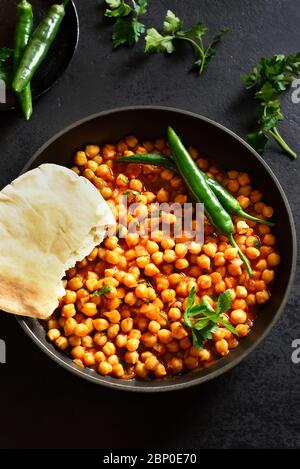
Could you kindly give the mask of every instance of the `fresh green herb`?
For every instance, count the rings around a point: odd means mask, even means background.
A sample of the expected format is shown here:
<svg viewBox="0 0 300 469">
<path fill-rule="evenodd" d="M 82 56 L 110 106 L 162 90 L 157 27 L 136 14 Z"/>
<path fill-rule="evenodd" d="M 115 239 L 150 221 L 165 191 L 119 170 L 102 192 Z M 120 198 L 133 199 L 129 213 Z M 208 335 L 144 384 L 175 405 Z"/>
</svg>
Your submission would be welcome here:
<svg viewBox="0 0 300 469">
<path fill-rule="evenodd" d="M 196 295 L 196 289 L 193 287 L 188 295 L 186 307 L 184 314 L 184 322 L 186 326 L 190 327 L 192 331 L 193 345 L 198 349 L 203 348 L 203 341 L 212 339 L 212 335 L 218 328 L 218 324 L 220 323 L 234 334 L 238 335 L 234 327 L 220 315 L 231 309 L 232 301 L 230 291 L 228 290 L 218 296 L 216 308 L 215 311 L 207 300 L 203 300 L 197 305 L 195 305 Z"/>
<path fill-rule="evenodd" d="M 139 194 L 141 193 L 133 190 L 125 190 L 127 191 L 123 192 L 123 196 L 124 195 L 126 196 L 131 195 L 135 197 L 138 195 L 141 195 Z"/>
<path fill-rule="evenodd" d="M 11 56 L 13 51 L 11 49 L 7 48 L 0 48 L 0 80 L 2 80 L 7 84 L 9 83 L 10 79 L 10 69 L 8 65 L 8 60 L 9 60 Z"/>
<path fill-rule="evenodd" d="M 288 155 L 295 159 L 297 155 L 284 140 L 278 131 L 277 126 L 278 122 L 284 119 L 281 109 L 280 102 L 278 98 L 280 94 L 288 89 L 296 76 L 300 74 L 300 52 L 286 57 L 282 54 L 275 55 L 270 58 L 261 58 L 258 64 L 249 75 L 244 75 L 242 78 L 247 89 L 256 88 L 255 98 L 260 101 L 260 108 L 258 120 L 258 127 L 257 131 L 248 134 L 248 141 L 258 152 L 263 153 L 269 142 L 269 138 L 273 137 L 275 140 Z"/>
<path fill-rule="evenodd" d="M 206 47 L 203 42 L 203 37 L 209 30 L 201 21 L 188 30 L 184 31 L 183 28 L 183 22 L 170 10 L 168 10 L 165 18 L 162 33 L 153 28 L 147 29 L 145 52 L 158 52 L 156 53 L 166 52 L 170 54 L 175 51 L 175 44 L 177 40 L 184 40 L 191 44 L 195 50 L 196 54 L 196 59 L 193 66 L 198 69 L 200 74 L 201 74 L 211 60 L 216 55 L 216 50 L 215 46 L 220 42 L 224 34 L 228 32 L 228 28 L 223 28 L 218 34 L 214 36 L 211 42 Z"/>
<path fill-rule="evenodd" d="M 112 287 L 108 285 L 106 285 L 101 288 L 94 291 L 91 295 L 91 297 L 95 297 L 99 296 L 104 295 L 111 292 L 112 291 Z"/>
<path fill-rule="evenodd" d="M 140 37 L 145 31 L 145 25 L 138 19 L 147 12 L 148 0 L 130 0 L 130 4 L 129 4 L 123 0 L 105 0 L 109 8 L 106 9 L 105 16 L 116 19 L 113 28 L 112 41 L 115 48 L 121 45 L 125 44 L 132 46 L 138 41 Z"/>
<path fill-rule="evenodd" d="M 259 240 L 255 239 L 253 243 L 253 244 L 256 249 L 260 249 L 261 245 L 261 242 Z"/>
</svg>

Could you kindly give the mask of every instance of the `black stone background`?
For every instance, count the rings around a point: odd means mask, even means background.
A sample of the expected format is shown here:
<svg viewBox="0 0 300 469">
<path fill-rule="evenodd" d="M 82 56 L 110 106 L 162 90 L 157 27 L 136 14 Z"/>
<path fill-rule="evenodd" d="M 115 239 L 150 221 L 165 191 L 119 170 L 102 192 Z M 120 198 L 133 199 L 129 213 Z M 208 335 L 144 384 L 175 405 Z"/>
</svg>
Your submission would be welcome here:
<svg viewBox="0 0 300 469">
<path fill-rule="evenodd" d="M 133 447 L 144 448 L 300 448 L 300 366 L 291 362 L 291 342 L 300 336 L 299 313 L 299 270 L 296 282 L 282 317 L 262 344 L 243 362 L 227 374 L 202 386 L 175 393 L 156 395 L 141 395 L 117 392 L 84 382 L 61 368 L 42 353 L 21 330 L 12 316 L 2 314 L 0 318 L 0 337 L 7 342 L 7 365 L 0 365 L 0 448 L 129 448 Z M 96 112 L 115 107 L 138 104 L 166 105 L 194 111 L 216 120 L 244 137 L 256 112 L 256 106 L 243 89 L 240 76 L 254 65 L 260 56 L 282 52 L 289 53 L 299 50 L 300 36 L 300 0 L 170 0 L 152 1 L 146 21 L 148 26 L 160 27 L 165 10 L 170 8 L 183 18 L 187 27 L 199 18 L 216 31 L 226 24 L 231 30 L 220 46 L 217 56 L 202 77 L 189 72 L 193 54 L 187 45 L 172 57 L 143 55 L 143 43 L 132 49 L 122 48 L 113 52 L 110 40 L 111 29 L 109 23 L 102 20 L 103 1 L 77 0 L 81 34 L 78 50 L 68 70 L 53 89 L 36 104 L 32 120 L 27 124 L 16 111 L 0 115 L 0 187 L 14 179 L 32 154 L 51 136 L 75 120 Z M 299 230 L 299 171 L 300 159 L 293 163 L 273 145 L 264 157 L 282 184 L 289 200 Z M 299 129 L 300 106 L 292 103 L 291 94 L 287 93 L 282 102 L 287 118 L 280 129 L 300 155 Z"/>
</svg>

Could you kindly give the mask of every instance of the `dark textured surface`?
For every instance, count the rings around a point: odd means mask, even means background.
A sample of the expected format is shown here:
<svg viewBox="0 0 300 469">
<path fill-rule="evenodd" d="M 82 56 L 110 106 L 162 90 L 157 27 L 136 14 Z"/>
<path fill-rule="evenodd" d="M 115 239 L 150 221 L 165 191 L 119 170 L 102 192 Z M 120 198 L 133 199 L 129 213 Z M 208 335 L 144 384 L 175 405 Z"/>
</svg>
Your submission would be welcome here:
<svg viewBox="0 0 300 469">
<path fill-rule="evenodd" d="M 285 447 L 300 448 L 300 366 L 291 362 L 291 342 L 300 337 L 298 273 L 294 288 L 282 317 L 262 345 L 245 361 L 228 374 L 205 385 L 174 394 L 142 396 L 115 392 L 82 382 L 53 363 L 34 346 L 17 325 L 14 318 L 2 315 L 0 319 L 0 337 L 7 342 L 7 365 L 0 365 L 0 448 L 38 447 L 163 448 L 180 448 Z M 78 51 L 67 72 L 52 91 L 36 103 L 34 116 L 27 125 L 17 113 L 0 114 L 0 187 L 14 178 L 35 150 L 57 131 L 75 120 L 103 109 L 136 104 L 162 104 L 191 110 L 217 120 L 244 137 L 256 109 L 244 91 L 240 81 L 241 72 L 250 70 L 260 56 L 281 52 L 289 53 L 299 49 L 300 31 L 300 7 L 293 0 L 191 0 L 153 1 L 146 24 L 160 26 L 164 9 L 170 7 L 184 18 L 187 25 L 196 18 L 203 19 L 214 31 L 227 24 L 232 30 L 221 45 L 217 57 L 201 78 L 188 72 L 192 58 L 190 49 L 182 48 L 180 55 L 167 58 L 159 55 L 147 57 L 142 54 L 142 46 L 111 52 L 109 24 L 102 22 L 101 1 L 77 1 L 81 25 L 81 36 Z M 282 184 L 289 200 L 299 230 L 299 161 L 292 162 L 273 147 L 265 157 Z M 300 154 L 299 130 L 300 106 L 292 103 L 290 94 L 285 94 L 284 109 L 289 119 L 280 128 L 291 144 Z"/>
</svg>

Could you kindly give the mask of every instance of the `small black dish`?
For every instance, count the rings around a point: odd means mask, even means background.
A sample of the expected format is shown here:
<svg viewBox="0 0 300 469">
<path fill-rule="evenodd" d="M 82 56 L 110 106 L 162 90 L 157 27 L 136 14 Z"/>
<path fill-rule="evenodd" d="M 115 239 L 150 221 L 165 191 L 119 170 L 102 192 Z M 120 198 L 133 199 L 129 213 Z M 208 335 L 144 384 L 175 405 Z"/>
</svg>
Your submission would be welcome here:
<svg viewBox="0 0 300 469">
<path fill-rule="evenodd" d="M 24 330 L 40 349 L 61 366 L 82 378 L 97 384 L 120 390 L 143 392 L 160 392 L 182 389 L 208 381 L 228 371 L 247 357 L 249 353 L 255 349 L 278 319 L 286 303 L 292 285 L 296 262 L 296 233 L 291 210 L 287 199 L 278 181 L 271 170 L 261 157 L 243 140 L 225 127 L 205 117 L 190 112 L 165 107 L 151 106 L 137 106 L 102 112 L 76 122 L 53 137 L 39 149 L 26 165 L 22 172 L 30 170 L 44 163 L 53 163 L 70 167 L 75 152 L 89 143 L 102 145 L 106 142 L 115 142 L 127 135 L 136 135 L 141 141 L 166 136 L 167 125 L 171 125 L 182 137 L 187 146 L 193 145 L 223 168 L 249 172 L 255 187 L 264 191 L 264 201 L 275 208 L 275 231 L 278 247 L 283 257 L 273 286 L 270 300 L 262 306 L 250 334 L 241 341 L 239 347 L 207 368 L 175 378 L 150 381 L 121 380 L 108 376 L 101 376 L 92 370 L 78 368 L 65 353 L 55 348 L 46 338 L 46 332 L 39 320 L 19 317 L 17 319 Z M 270 363 L 270 367 L 275 367 L 276 363 Z"/>
<path fill-rule="evenodd" d="M 79 22 L 76 8 L 72 0 L 66 7 L 66 14 L 64 18 L 59 32 L 46 58 L 37 72 L 32 81 L 32 92 L 34 101 L 50 89 L 67 68 L 76 50 L 79 37 Z M 0 0 L 0 47 L 6 47 L 13 48 L 15 26 L 16 22 L 16 7 L 18 0 L 13 1 L 9 0 Z M 33 7 L 34 15 L 34 28 L 47 13 L 50 7 L 55 3 L 54 0 L 29 0 Z M 5 111 L 13 109 L 17 106 L 17 101 L 15 96 L 11 90 L 7 90 L 6 103 L 0 103 L 0 111 Z"/>
</svg>

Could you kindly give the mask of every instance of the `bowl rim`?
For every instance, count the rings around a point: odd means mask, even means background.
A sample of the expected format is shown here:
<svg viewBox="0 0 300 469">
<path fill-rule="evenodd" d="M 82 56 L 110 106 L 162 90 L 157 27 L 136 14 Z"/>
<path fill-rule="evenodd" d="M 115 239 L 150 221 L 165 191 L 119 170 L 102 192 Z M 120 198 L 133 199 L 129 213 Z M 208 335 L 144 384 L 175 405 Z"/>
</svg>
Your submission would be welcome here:
<svg viewBox="0 0 300 469">
<path fill-rule="evenodd" d="M 66 72 L 74 57 L 77 50 L 80 36 L 80 26 L 79 17 L 76 5 L 74 1 L 75 0 L 71 0 L 69 4 L 70 8 L 72 6 L 75 17 L 76 27 L 76 34 L 75 41 L 72 54 L 68 61 L 66 61 L 63 67 L 61 72 L 57 78 L 38 94 L 32 97 L 33 102 L 37 101 L 40 98 L 53 88 L 58 82 Z M 0 105 L 0 112 L 2 113 L 17 110 L 17 104 L 13 104 L 7 107 L 3 106 L 2 109 Z"/>
<path fill-rule="evenodd" d="M 280 183 L 272 170 L 258 153 L 244 140 L 238 135 L 223 125 L 213 120 L 202 115 L 190 111 L 168 106 L 144 105 L 130 106 L 120 107 L 95 113 L 80 119 L 58 132 L 39 148 L 24 166 L 20 174 L 26 172 L 33 163 L 43 152 L 48 147 L 59 138 L 71 130 L 81 125 L 100 117 L 104 117 L 111 114 L 132 111 L 161 111 L 184 115 L 203 121 L 221 130 L 236 140 L 247 149 L 262 166 L 272 179 L 278 190 L 286 208 L 291 228 L 293 257 L 292 256 L 290 273 L 286 289 L 283 298 L 272 319 L 259 338 L 254 341 L 241 355 L 219 368 L 206 375 L 196 377 L 192 380 L 186 381 L 178 379 L 170 382 L 166 385 L 167 381 L 163 379 L 154 386 L 143 383 L 143 386 L 136 386 L 136 381 L 127 381 L 126 384 L 117 379 L 113 382 L 107 381 L 100 375 L 87 374 L 82 368 L 74 368 L 71 364 L 64 360 L 62 354 L 57 351 L 55 353 L 46 347 L 30 328 L 23 316 L 15 316 L 19 324 L 26 333 L 41 350 L 50 358 L 67 370 L 71 371 L 75 375 L 88 381 L 96 384 L 105 386 L 111 389 L 134 392 L 150 393 L 175 391 L 184 389 L 207 382 L 225 373 L 236 366 L 250 354 L 264 339 L 278 320 L 286 305 L 293 283 L 296 269 L 297 247 L 297 241 L 295 225 L 292 212 L 287 198 Z"/>
</svg>

